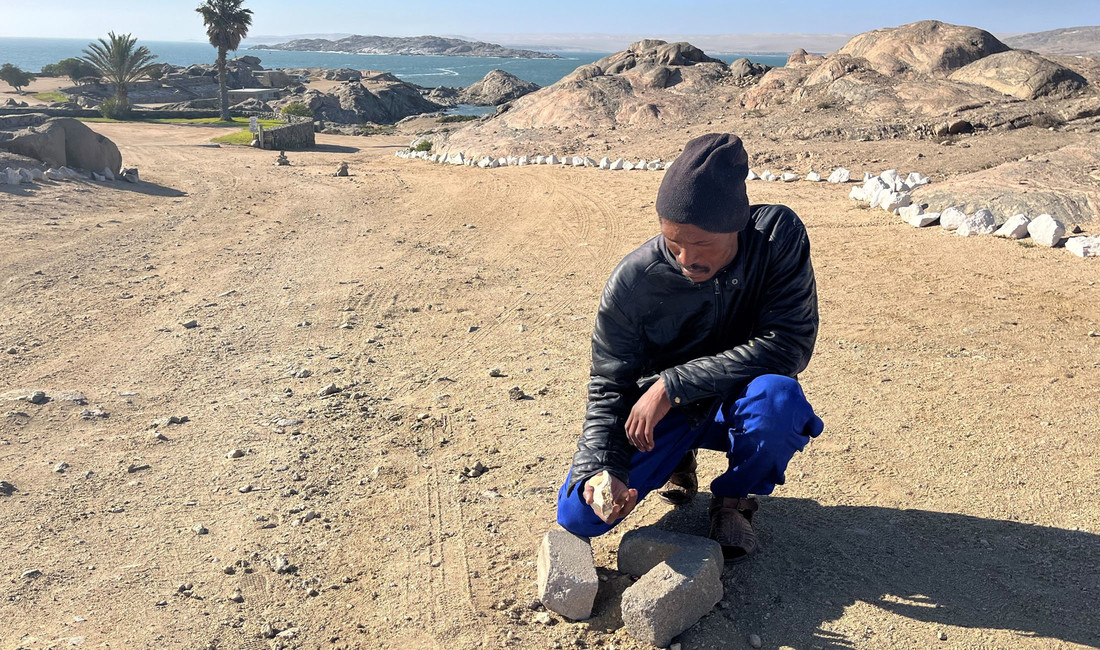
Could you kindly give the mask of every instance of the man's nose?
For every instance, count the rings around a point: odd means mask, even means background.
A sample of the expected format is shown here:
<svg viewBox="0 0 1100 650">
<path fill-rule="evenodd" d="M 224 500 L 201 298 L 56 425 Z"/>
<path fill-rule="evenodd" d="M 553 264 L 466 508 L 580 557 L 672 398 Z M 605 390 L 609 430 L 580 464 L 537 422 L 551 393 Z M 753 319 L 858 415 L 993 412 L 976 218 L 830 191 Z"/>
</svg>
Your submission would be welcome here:
<svg viewBox="0 0 1100 650">
<path fill-rule="evenodd" d="M 677 258 L 678 262 L 685 267 L 691 267 L 696 257 L 695 253 L 686 247 L 682 247 Z"/>
</svg>

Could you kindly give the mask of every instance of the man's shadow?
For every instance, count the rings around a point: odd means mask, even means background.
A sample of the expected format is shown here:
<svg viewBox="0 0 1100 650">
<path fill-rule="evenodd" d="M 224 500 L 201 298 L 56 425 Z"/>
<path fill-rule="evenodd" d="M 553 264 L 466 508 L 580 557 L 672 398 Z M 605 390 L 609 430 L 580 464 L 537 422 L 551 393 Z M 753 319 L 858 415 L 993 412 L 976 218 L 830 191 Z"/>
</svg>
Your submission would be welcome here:
<svg viewBox="0 0 1100 650">
<path fill-rule="evenodd" d="M 842 618 L 846 608 L 859 601 L 914 620 L 966 628 L 986 628 L 1011 631 L 1023 636 L 1100 647 L 1100 536 L 1090 533 L 956 514 L 862 506 L 823 506 L 809 499 L 764 497 L 755 524 L 761 546 L 752 558 L 740 564 L 727 564 L 723 575 L 728 609 L 717 609 L 680 637 L 689 647 L 749 631 L 761 631 L 770 646 L 850 648 L 853 641 L 823 628 L 822 624 Z M 659 528 L 707 536 L 709 494 L 701 493 L 690 506 L 667 512 L 657 524 Z"/>
</svg>

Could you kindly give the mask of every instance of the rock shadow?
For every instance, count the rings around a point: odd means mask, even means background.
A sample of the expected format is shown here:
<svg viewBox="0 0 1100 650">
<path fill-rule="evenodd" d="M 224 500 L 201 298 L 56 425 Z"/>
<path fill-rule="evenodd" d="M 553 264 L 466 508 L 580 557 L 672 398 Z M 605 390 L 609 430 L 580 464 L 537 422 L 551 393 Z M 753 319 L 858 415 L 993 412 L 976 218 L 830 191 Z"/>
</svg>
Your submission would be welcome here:
<svg viewBox="0 0 1100 650">
<path fill-rule="evenodd" d="M 361 148 L 347 146 L 326 144 L 318 144 L 308 150 L 311 151 L 326 153 L 345 153 L 350 154 L 359 152 Z"/>
<path fill-rule="evenodd" d="M 136 183 L 131 183 L 123 181 L 103 182 L 97 182 L 86 179 L 74 179 L 65 181 L 47 181 L 15 186 L 11 185 L 0 185 L 0 192 L 26 198 L 35 196 L 41 188 L 61 186 L 71 184 L 83 187 L 91 186 L 98 187 L 104 187 L 153 196 L 173 198 L 181 198 L 189 195 L 185 192 L 169 187 L 143 181 Z"/>
<path fill-rule="evenodd" d="M 917 621 L 967 628 L 986 628 L 1010 631 L 1025 639 L 1049 639 L 1095 647 L 1100 643 L 1100 535 L 1009 521 L 938 512 L 866 506 L 823 506 L 810 499 L 764 497 L 754 522 L 762 546 L 752 558 L 739 564 L 727 564 L 723 576 L 729 609 L 717 609 L 680 637 L 690 645 L 710 643 L 733 634 L 760 633 L 768 647 L 835 648 L 875 645 L 874 635 L 887 631 L 867 629 L 858 639 L 850 639 L 821 627 L 842 617 L 846 608 L 860 601 Z M 657 527 L 706 536 L 709 495 L 701 493 L 691 505 L 665 513 Z M 882 636 L 879 641 L 889 645 L 895 641 Z"/>
</svg>

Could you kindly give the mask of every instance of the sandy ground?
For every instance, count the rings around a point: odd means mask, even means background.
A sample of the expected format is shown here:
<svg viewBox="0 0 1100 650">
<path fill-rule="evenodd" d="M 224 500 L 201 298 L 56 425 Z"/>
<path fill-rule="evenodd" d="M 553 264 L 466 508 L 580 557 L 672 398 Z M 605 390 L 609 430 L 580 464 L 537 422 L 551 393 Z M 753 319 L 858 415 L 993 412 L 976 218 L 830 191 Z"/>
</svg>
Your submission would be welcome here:
<svg viewBox="0 0 1100 650">
<path fill-rule="evenodd" d="M 537 167 L 486 170 L 436 166 L 392 157 L 408 138 L 319 136 L 319 150 L 289 154 L 293 166 L 275 168 L 273 152 L 202 146 L 222 130 L 199 127 L 99 124 L 143 177 L 140 185 L 75 182 L 0 190 L 0 477 L 15 489 L 0 501 L 0 648 L 332 648 L 642 648 L 623 631 L 616 602 L 631 578 L 613 571 L 620 533 L 648 523 L 705 534 L 706 492 L 686 511 L 648 500 L 616 531 L 593 542 L 603 581 L 593 620 L 535 623 L 534 549 L 554 517 L 554 494 L 569 465 L 583 413 L 592 318 L 604 280 L 620 258 L 657 231 L 653 205 L 660 174 Z M 1063 251 L 910 228 L 886 213 L 858 208 L 842 185 L 755 183 L 751 200 L 790 204 L 809 226 L 820 293 L 822 325 L 815 358 L 801 379 L 827 430 L 792 461 L 787 483 L 764 501 L 756 522 L 763 548 L 749 562 L 725 568 L 725 600 L 679 639 L 683 648 L 746 648 L 753 633 L 769 648 L 1079 648 L 1100 646 L 1100 381 L 1100 265 Z M 1038 149 L 1053 150 L 1069 136 L 1029 129 L 972 140 L 970 149 L 909 142 L 779 144 L 749 137 L 748 148 L 780 169 L 845 162 L 858 174 L 894 167 L 942 178 Z M 723 458 L 703 454 L 703 485 L 720 470 Z M 460 472 L 480 460 L 489 471 L 460 483 Z M 42 389 L 50 399 L 40 406 L 13 398 Z M 351 163 L 351 178 L 331 177 L 340 160 Z M 533 399 L 510 401 L 513 385 Z M 182 424 L 152 424 L 172 416 L 189 418 Z M 83 392 L 87 406 L 64 399 Z M 341 393 L 318 396 L 332 382 Z"/>
<path fill-rule="evenodd" d="M 17 102 L 24 102 L 31 106 L 45 106 L 52 102 L 45 101 L 35 98 L 32 94 L 55 92 L 62 88 L 72 84 L 67 78 L 37 77 L 27 86 L 23 88 L 24 94 L 20 95 L 10 86 L 0 81 L 0 105 L 11 99 Z"/>
</svg>

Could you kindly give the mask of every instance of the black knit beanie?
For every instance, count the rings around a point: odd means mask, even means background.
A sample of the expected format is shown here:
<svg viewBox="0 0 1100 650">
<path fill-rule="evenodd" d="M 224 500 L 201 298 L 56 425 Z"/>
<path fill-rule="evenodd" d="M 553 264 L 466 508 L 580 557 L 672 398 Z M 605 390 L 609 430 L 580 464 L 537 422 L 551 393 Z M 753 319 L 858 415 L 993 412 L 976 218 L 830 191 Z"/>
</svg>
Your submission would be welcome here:
<svg viewBox="0 0 1100 650">
<path fill-rule="evenodd" d="M 741 231 L 747 227 L 750 215 L 746 186 L 748 158 L 740 138 L 731 134 L 707 134 L 691 140 L 685 145 L 683 153 L 670 165 L 658 191 L 656 209 L 660 219 L 679 224 L 690 224 L 712 233 L 727 233 Z"/>
</svg>

